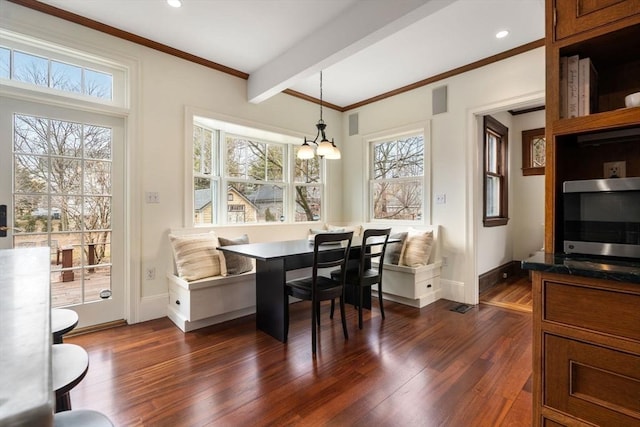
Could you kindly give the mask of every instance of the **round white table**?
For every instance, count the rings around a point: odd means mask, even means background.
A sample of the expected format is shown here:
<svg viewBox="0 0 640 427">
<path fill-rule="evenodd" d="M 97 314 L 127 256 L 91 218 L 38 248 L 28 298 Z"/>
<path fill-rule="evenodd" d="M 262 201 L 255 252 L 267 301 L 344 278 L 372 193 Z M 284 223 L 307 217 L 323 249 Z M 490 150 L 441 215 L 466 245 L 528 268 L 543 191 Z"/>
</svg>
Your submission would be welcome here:
<svg viewBox="0 0 640 427">
<path fill-rule="evenodd" d="M 74 329 L 77 324 L 79 319 L 77 314 L 74 310 L 55 308 L 51 310 L 51 319 L 53 338 L 54 344 L 59 344 L 63 342 L 63 335 Z"/>
<path fill-rule="evenodd" d="M 54 344 L 52 347 L 52 382 L 56 397 L 56 412 L 66 411 L 71 409 L 71 404 L 69 395 L 69 391 L 79 383 L 83 379 L 87 372 L 89 363 L 88 353 L 80 346 L 73 344 Z"/>
</svg>

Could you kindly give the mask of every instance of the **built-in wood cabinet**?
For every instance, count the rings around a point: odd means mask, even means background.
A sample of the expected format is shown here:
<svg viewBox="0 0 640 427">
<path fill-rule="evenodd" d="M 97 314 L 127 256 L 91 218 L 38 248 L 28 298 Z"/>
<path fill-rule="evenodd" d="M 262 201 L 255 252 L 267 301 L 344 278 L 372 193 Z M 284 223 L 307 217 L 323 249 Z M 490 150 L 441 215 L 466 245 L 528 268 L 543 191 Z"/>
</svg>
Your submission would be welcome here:
<svg viewBox="0 0 640 427">
<path fill-rule="evenodd" d="M 638 137 L 614 142 L 609 137 L 605 143 L 597 143 L 598 136 L 607 137 L 612 131 L 640 129 L 640 107 L 625 108 L 625 96 L 640 91 L 640 0 L 547 0 L 546 9 L 546 121 L 546 218 L 545 248 L 549 252 L 562 252 L 562 183 L 567 180 L 603 178 L 603 163 L 610 161 L 626 161 L 626 176 L 640 176 L 640 141 Z M 560 62 L 562 57 L 569 57 L 577 54 L 581 58 L 590 58 L 597 72 L 597 109 L 590 114 L 571 118 L 561 118 L 561 89 Z M 592 138 L 584 143 L 585 136 Z"/>
<path fill-rule="evenodd" d="M 640 426 L 640 309 L 640 284 L 619 282 L 570 275 L 533 271 L 534 293 L 534 426 L 564 425 L 631 426 Z"/>
<path fill-rule="evenodd" d="M 563 252 L 562 187 L 563 181 L 603 178 L 603 162 L 626 161 L 626 177 L 640 176 L 640 108 L 625 108 L 625 95 L 640 91 L 640 0 L 546 0 L 546 161 L 545 188 L 545 251 L 550 254 Z M 640 426 L 640 284 L 540 271 L 534 271 L 534 337 L 533 426 Z M 597 72 L 596 108 L 587 115 L 569 118 L 562 113 L 561 58 L 575 55 L 591 60 Z M 637 136 L 621 138 L 619 131 L 630 131 Z"/>
</svg>

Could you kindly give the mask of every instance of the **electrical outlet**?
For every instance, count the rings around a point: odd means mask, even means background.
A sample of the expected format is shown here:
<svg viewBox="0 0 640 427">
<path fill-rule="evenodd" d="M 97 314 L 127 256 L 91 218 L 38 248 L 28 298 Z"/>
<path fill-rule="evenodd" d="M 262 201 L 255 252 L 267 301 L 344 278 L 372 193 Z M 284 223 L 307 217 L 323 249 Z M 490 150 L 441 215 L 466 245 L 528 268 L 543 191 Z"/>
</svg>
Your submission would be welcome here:
<svg viewBox="0 0 640 427">
<path fill-rule="evenodd" d="M 160 203 L 159 198 L 159 193 L 157 192 L 147 192 L 146 191 L 145 196 L 146 203 Z"/>
<path fill-rule="evenodd" d="M 604 162 L 604 178 L 622 178 L 626 177 L 626 161 L 618 161 L 614 162 Z"/>
<path fill-rule="evenodd" d="M 155 278 L 156 272 L 155 268 L 151 267 L 150 268 L 146 268 L 145 273 L 145 279 L 148 280 L 154 280 Z"/>
<path fill-rule="evenodd" d="M 446 204 L 446 194 L 444 193 L 439 193 L 441 194 L 436 194 L 436 204 Z"/>
</svg>

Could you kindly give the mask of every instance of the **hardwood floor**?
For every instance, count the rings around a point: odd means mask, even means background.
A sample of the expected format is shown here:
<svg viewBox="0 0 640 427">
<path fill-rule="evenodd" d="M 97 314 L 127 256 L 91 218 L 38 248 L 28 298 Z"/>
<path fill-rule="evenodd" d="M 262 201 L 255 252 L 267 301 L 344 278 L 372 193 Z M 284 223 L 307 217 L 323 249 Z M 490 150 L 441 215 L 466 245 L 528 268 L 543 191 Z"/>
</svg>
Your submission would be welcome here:
<svg viewBox="0 0 640 427">
<path fill-rule="evenodd" d="M 90 353 L 90 366 L 86 377 L 71 393 L 73 409 L 90 408 L 106 413 L 117 426 L 212 426 L 313 425 L 348 426 L 531 426 L 532 319 L 530 314 L 481 304 L 462 314 L 450 311 L 457 303 L 441 300 L 422 309 L 418 309 L 385 301 L 386 320 L 381 320 L 376 302 L 371 313 L 365 310 L 363 331 L 357 328 L 357 310 L 347 307 L 349 339 L 344 340 L 339 319 L 329 320 L 327 303 L 322 308 L 322 320 L 317 359 L 311 357 L 310 326 L 310 308 L 307 301 L 292 305 L 289 342 L 284 344 L 255 329 L 254 316 L 184 334 L 166 318 L 66 338 L 65 342 L 81 345 Z"/>
<path fill-rule="evenodd" d="M 531 313 L 533 301 L 532 296 L 532 284 L 527 274 L 526 275 L 515 276 L 497 284 L 484 292 L 480 294 L 480 302 L 483 303 L 497 306 Z"/>
</svg>

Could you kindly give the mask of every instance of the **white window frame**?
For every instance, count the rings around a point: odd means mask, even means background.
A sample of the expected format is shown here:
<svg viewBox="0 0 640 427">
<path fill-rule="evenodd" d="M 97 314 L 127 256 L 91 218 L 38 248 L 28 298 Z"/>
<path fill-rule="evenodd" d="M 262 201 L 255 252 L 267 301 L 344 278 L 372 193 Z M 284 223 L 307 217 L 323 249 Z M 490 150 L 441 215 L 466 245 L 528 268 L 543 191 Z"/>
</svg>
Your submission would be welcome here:
<svg viewBox="0 0 640 427">
<path fill-rule="evenodd" d="M 131 74 L 129 68 L 119 63 L 113 62 L 103 58 L 53 43 L 29 37 L 4 29 L 0 29 L 0 46 L 14 51 L 18 51 L 56 61 L 111 75 L 113 78 L 112 99 L 103 99 L 79 93 L 75 93 L 5 78 L 0 78 L 1 93 L 6 94 L 11 94 L 24 96 L 29 93 L 38 93 L 50 100 L 56 98 L 62 99 L 64 103 L 72 103 L 76 105 L 83 105 L 89 109 L 103 111 L 126 112 L 130 107 L 130 91 L 129 82 Z"/>
<path fill-rule="evenodd" d="M 365 172 L 366 192 L 367 196 L 365 201 L 366 205 L 363 211 L 367 213 L 367 222 L 384 224 L 429 225 L 431 221 L 431 147 L 430 121 L 411 124 L 401 127 L 386 130 L 362 136 L 363 145 L 367 148 L 365 148 L 367 159 Z M 422 198 L 422 215 L 421 219 L 412 221 L 410 220 L 378 219 L 374 217 L 373 197 L 374 193 L 373 189 L 374 181 L 372 177 L 373 169 L 374 151 L 373 146 L 377 143 L 405 136 L 415 135 L 422 134 L 424 142 L 422 187 L 423 185 Z M 406 178 L 412 180 L 414 178 Z"/>
<path fill-rule="evenodd" d="M 185 149 L 184 208 L 183 223 L 185 227 L 209 227 L 229 225 L 238 226 L 250 226 L 275 224 L 272 222 L 228 223 L 227 218 L 228 203 L 226 190 L 228 181 L 247 181 L 225 177 L 226 148 L 223 141 L 226 133 L 244 137 L 260 142 L 281 144 L 285 146 L 285 158 L 283 175 L 285 179 L 283 183 L 286 187 L 283 197 L 285 217 L 284 221 L 278 222 L 284 224 L 314 224 L 326 218 L 327 207 L 326 180 L 326 160 L 320 160 L 320 182 L 312 185 L 321 186 L 321 213 L 318 221 L 295 221 L 295 187 L 305 183 L 295 183 L 295 153 L 294 146 L 302 145 L 303 135 L 290 130 L 283 129 L 249 121 L 187 106 L 185 110 Z M 193 130 L 194 124 L 211 129 L 216 129 L 220 131 L 218 140 L 217 155 L 220 161 L 217 167 L 219 181 L 217 207 L 217 222 L 209 223 L 195 223 L 194 217 Z M 266 184 L 273 183 L 273 181 L 256 181 L 256 183 Z"/>
</svg>

